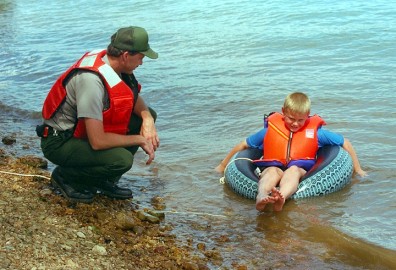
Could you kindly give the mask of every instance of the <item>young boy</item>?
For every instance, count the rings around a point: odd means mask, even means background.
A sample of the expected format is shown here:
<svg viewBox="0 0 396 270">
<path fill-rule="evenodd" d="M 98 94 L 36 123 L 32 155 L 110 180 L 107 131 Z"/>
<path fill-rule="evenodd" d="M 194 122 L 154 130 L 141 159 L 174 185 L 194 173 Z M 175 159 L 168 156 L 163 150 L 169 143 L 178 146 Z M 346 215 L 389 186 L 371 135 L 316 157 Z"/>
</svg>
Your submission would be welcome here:
<svg viewBox="0 0 396 270">
<path fill-rule="evenodd" d="M 258 194 L 256 200 L 256 209 L 261 212 L 267 204 L 272 203 L 274 211 L 281 211 L 285 202 L 290 196 L 296 192 L 300 180 L 313 165 L 314 165 L 318 148 L 328 145 L 335 145 L 342 146 L 350 155 L 353 161 L 354 171 L 362 177 L 367 176 L 366 172 L 362 170 L 355 151 L 350 142 L 341 135 L 320 128 L 326 123 L 317 115 L 309 117 L 311 102 L 307 95 L 300 92 L 296 92 L 288 95 L 285 100 L 282 109 L 282 113 L 277 113 L 271 114 L 268 118 L 268 126 L 250 136 L 245 140 L 236 145 L 216 168 L 217 172 L 223 173 L 230 159 L 239 151 L 249 148 L 255 148 L 264 149 L 263 159 L 260 165 L 265 168 L 261 173 L 258 185 Z M 279 189 L 275 188 L 279 185 Z"/>
</svg>

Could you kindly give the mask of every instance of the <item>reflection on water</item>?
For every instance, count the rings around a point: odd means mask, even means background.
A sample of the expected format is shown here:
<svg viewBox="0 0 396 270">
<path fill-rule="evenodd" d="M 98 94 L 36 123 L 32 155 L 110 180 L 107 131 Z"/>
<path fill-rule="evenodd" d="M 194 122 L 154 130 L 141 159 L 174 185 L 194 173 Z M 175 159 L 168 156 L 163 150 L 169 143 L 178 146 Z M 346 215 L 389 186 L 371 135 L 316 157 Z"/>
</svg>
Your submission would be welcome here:
<svg viewBox="0 0 396 270">
<path fill-rule="evenodd" d="M 350 265 L 364 268 L 377 269 L 394 269 L 396 262 L 396 251 L 394 251 L 380 247 L 345 234 L 334 228 L 329 226 L 309 226 L 305 231 L 303 237 L 313 242 L 325 244 L 327 248 L 327 252 L 323 255 L 325 260 L 332 260 L 335 258 Z"/>
<path fill-rule="evenodd" d="M 262 244 L 263 248 L 270 246 L 274 249 L 279 249 L 278 256 L 283 253 L 292 258 L 299 265 L 306 263 L 306 256 L 320 257 L 325 262 L 330 263 L 340 261 L 352 267 L 356 267 L 368 269 L 393 269 L 396 264 L 396 251 L 390 250 L 346 234 L 332 226 L 330 222 L 325 222 L 320 216 L 320 210 L 315 207 L 310 207 L 304 203 L 300 205 L 291 203 L 287 212 L 278 213 L 275 215 L 264 213 L 257 217 L 257 231 L 261 232 L 263 237 Z"/>
</svg>

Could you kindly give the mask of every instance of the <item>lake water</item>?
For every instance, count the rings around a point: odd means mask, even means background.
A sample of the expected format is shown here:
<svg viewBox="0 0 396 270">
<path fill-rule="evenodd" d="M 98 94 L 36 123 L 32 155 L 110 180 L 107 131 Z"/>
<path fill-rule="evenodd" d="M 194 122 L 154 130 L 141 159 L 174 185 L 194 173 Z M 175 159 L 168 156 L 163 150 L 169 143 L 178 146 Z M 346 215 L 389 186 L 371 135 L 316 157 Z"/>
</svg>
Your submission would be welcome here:
<svg viewBox="0 0 396 270">
<path fill-rule="evenodd" d="M 160 135 L 161 146 L 152 165 L 145 166 L 145 153 L 138 152 L 134 166 L 123 178 L 124 183 L 133 189 L 135 198 L 143 205 L 149 205 L 152 197 L 157 195 L 164 198 L 168 212 L 165 222 L 174 225 L 179 239 L 187 243 L 190 238 L 193 244 L 204 243 L 207 249 L 217 249 L 225 260 L 219 265 L 212 265 L 213 269 L 232 268 L 234 264 L 245 264 L 250 269 L 396 269 L 396 195 L 396 140 L 395 81 L 396 59 L 396 1 L 338 1 L 247 1 L 243 0 L 193 1 L 126 1 L 94 0 L 54 1 L 0 0 L 0 136 L 15 134 L 18 144 L 6 148 L 17 155 L 28 154 L 42 155 L 33 129 L 39 122 L 42 103 L 55 79 L 86 51 L 106 47 L 112 34 L 120 27 L 138 25 L 148 29 L 151 47 L 160 54 L 157 60 L 145 59 L 145 63 L 134 72 L 142 85 L 143 97 L 158 113 L 157 127 Z M 286 95 L 294 91 L 305 91 L 312 99 L 312 113 L 318 113 L 327 121 L 329 129 L 343 134 L 350 139 L 358 154 L 363 168 L 370 175 L 363 179 L 354 175 L 351 184 L 341 191 L 323 197 L 288 201 L 281 213 L 257 212 L 253 201 L 241 198 L 219 182 L 220 176 L 213 169 L 233 146 L 262 127 L 262 114 L 279 110 Z"/>
</svg>

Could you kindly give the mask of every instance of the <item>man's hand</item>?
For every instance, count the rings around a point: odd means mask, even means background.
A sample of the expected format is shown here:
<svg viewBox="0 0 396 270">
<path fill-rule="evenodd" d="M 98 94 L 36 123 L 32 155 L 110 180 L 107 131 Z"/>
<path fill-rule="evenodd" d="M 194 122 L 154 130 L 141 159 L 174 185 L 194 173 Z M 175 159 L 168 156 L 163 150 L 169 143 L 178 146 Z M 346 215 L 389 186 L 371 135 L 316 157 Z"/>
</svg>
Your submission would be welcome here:
<svg viewBox="0 0 396 270">
<path fill-rule="evenodd" d="M 143 136 L 143 141 L 140 145 L 140 146 L 149 157 L 150 158 L 146 161 L 146 165 L 152 164 L 151 163 L 155 157 L 155 151 L 151 142 L 145 138 Z"/>
<path fill-rule="evenodd" d="M 141 129 L 140 134 L 141 135 L 149 141 L 152 145 L 154 151 L 156 151 L 159 146 L 160 143 L 158 135 L 153 118 L 144 118 L 143 121 Z"/>
</svg>

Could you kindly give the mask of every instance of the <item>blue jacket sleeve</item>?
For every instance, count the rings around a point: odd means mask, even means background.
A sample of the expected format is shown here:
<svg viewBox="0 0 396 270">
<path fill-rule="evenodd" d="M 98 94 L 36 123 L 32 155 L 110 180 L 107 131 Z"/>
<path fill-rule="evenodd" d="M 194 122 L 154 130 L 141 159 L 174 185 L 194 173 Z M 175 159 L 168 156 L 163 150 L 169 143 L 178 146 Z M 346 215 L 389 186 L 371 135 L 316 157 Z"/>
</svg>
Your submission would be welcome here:
<svg viewBox="0 0 396 270">
<path fill-rule="evenodd" d="M 342 146 L 344 143 L 344 137 L 341 135 L 340 134 L 329 131 L 322 128 L 319 128 L 318 131 L 318 141 L 319 147 L 322 147 L 328 145 L 335 145 Z"/>
<path fill-rule="evenodd" d="M 262 129 L 246 138 L 246 142 L 250 148 L 264 149 L 263 148 L 263 143 L 264 137 L 266 133 L 267 129 L 265 128 Z"/>
</svg>

